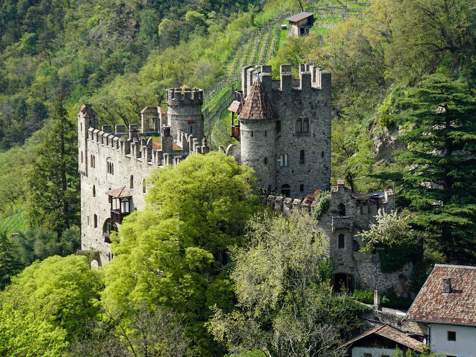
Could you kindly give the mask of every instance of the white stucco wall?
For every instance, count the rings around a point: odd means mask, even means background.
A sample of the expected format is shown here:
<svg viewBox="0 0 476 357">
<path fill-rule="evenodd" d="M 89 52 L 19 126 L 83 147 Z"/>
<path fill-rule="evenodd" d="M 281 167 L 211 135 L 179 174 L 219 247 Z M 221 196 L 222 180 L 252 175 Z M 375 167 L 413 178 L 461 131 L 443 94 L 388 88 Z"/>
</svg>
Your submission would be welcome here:
<svg viewBox="0 0 476 357">
<path fill-rule="evenodd" d="M 381 357 L 386 355 L 391 357 L 397 351 L 394 349 L 379 348 L 361 347 L 355 347 L 353 348 L 352 349 L 352 357 L 364 357 L 364 353 L 368 353 L 372 355 L 372 357 Z"/>
<path fill-rule="evenodd" d="M 429 325 L 431 352 L 440 353 L 443 355 L 447 355 L 461 357 L 476 357 L 476 327 L 471 327 L 437 324 Z M 448 331 L 452 331 L 456 332 L 456 341 L 448 341 Z"/>
</svg>

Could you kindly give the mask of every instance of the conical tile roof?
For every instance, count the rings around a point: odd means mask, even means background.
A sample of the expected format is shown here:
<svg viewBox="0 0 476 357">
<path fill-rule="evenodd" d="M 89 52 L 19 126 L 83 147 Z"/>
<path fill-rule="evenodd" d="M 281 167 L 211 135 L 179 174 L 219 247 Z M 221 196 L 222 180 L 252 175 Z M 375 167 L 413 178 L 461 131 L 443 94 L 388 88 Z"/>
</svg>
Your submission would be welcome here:
<svg viewBox="0 0 476 357">
<path fill-rule="evenodd" d="M 263 120 L 272 118 L 272 112 L 271 107 L 268 102 L 262 85 L 260 81 L 255 81 L 253 84 L 241 110 L 239 117 L 240 120 Z"/>
</svg>

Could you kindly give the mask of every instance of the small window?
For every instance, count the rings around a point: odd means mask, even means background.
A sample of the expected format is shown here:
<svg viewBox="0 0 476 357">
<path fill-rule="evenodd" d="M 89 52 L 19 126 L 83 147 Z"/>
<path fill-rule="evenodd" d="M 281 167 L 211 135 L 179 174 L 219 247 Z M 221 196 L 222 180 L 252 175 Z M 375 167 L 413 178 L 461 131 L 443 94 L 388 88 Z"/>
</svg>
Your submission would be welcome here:
<svg viewBox="0 0 476 357">
<path fill-rule="evenodd" d="M 264 164 L 267 165 L 268 163 L 268 159 L 266 156 L 264 159 Z"/>
<path fill-rule="evenodd" d="M 302 128 L 302 132 L 305 133 L 309 133 L 309 119 L 303 119 Z"/>
<path fill-rule="evenodd" d="M 340 249 L 344 249 L 345 247 L 345 238 L 344 234 L 339 234 L 338 239 L 338 248 Z"/>
<path fill-rule="evenodd" d="M 107 161 L 107 173 L 113 175 L 114 175 L 114 165 L 111 161 Z"/>
<path fill-rule="evenodd" d="M 286 154 L 282 154 L 284 155 L 280 155 L 280 157 L 278 161 L 279 161 L 279 166 L 282 167 L 287 167 L 288 165 L 288 155 Z"/>
<path fill-rule="evenodd" d="M 94 184 L 93 187 L 92 191 L 93 197 L 96 197 L 96 189 Z"/>
<path fill-rule="evenodd" d="M 91 168 L 95 168 L 95 157 L 94 155 L 90 155 L 90 166 Z"/>
<path fill-rule="evenodd" d="M 82 150 L 80 155 L 81 159 L 81 164 L 82 164 L 84 160 L 83 156 L 83 152 Z"/>
<path fill-rule="evenodd" d="M 300 156 L 299 163 L 301 164 L 305 164 L 305 151 L 303 150 L 300 151 Z"/>
<path fill-rule="evenodd" d="M 279 121 L 276 121 L 276 133 L 280 133 L 281 131 L 281 121 L 277 120 Z"/>
<path fill-rule="evenodd" d="M 300 184 L 300 192 L 304 192 L 304 184 Z"/>
<path fill-rule="evenodd" d="M 142 183 L 142 190 L 144 194 L 145 194 L 147 190 L 146 185 L 146 180 L 144 179 Z"/>
<path fill-rule="evenodd" d="M 132 174 L 130 177 L 130 188 L 133 189 L 134 187 L 134 177 Z"/>
<path fill-rule="evenodd" d="M 264 133 L 264 136 L 267 137 L 267 131 L 265 129 Z"/>
<path fill-rule="evenodd" d="M 93 221 L 94 224 L 94 228 L 97 228 L 98 224 L 98 218 L 96 214 L 94 214 Z"/>
<path fill-rule="evenodd" d="M 346 208 L 344 204 L 342 203 L 341 202 L 338 206 L 338 212 L 339 216 L 345 216 L 346 214 Z"/>
<path fill-rule="evenodd" d="M 454 331 L 448 331 L 447 334 L 448 341 L 456 341 L 456 332 Z"/>
<path fill-rule="evenodd" d="M 254 132 L 252 131 L 250 131 L 250 136 L 253 137 L 254 136 Z"/>
<path fill-rule="evenodd" d="M 324 158 L 324 151 L 321 151 L 321 158 Z"/>
<path fill-rule="evenodd" d="M 382 353 L 381 357 L 391 357 L 389 355 L 383 354 Z"/>
<path fill-rule="evenodd" d="M 302 133 L 303 126 L 302 125 L 302 119 L 297 119 L 296 122 L 296 133 Z"/>
<path fill-rule="evenodd" d="M 192 134 L 193 132 L 193 126 L 189 126 L 189 133 Z"/>
</svg>

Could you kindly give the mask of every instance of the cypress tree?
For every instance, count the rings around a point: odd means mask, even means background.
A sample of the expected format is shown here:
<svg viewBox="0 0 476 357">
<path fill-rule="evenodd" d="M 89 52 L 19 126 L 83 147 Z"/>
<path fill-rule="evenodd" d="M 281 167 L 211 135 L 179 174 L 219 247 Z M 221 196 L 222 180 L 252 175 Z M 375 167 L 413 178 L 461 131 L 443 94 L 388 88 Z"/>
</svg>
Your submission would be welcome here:
<svg viewBox="0 0 476 357">
<path fill-rule="evenodd" d="M 77 175 L 77 142 L 76 133 L 72 122 L 68 120 L 61 98 L 58 98 L 55 102 L 50 120 L 44 131 L 43 136 L 37 151 L 37 156 L 33 166 L 33 170 L 30 180 L 31 191 L 30 198 L 30 214 L 32 226 L 39 227 L 56 232 L 59 238 L 65 230 L 78 222 L 79 204 L 79 179 Z"/>
<path fill-rule="evenodd" d="M 407 147 L 396 159 L 399 167 L 403 168 L 397 176 L 397 181 L 400 191 L 399 195 L 414 214 L 413 222 L 416 228 L 424 233 L 428 247 L 435 249 L 445 256 L 449 262 L 466 263 L 476 263 L 476 255 L 474 248 L 476 239 L 476 100 L 465 82 L 461 80 L 453 80 L 442 74 L 437 73 L 426 78 L 417 87 L 410 89 L 397 105 L 400 110 L 398 117 L 401 127 L 401 138 Z"/>
</svg>

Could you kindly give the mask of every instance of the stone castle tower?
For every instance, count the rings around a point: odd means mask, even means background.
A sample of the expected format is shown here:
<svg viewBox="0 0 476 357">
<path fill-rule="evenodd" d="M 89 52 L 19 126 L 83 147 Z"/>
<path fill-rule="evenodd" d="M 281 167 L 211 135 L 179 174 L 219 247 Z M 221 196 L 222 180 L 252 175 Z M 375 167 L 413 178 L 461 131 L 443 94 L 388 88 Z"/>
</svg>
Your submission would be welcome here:
<svg viewBox="0 0 476 357">
<path fill-rule="evenodd" d="M 147 191 L 147 180 L 153 170 L 169 165 L 175 165 L 192 153 L 207 153 L 209 149 L 203 133 L 204 124 L 201 109 L 203 101 L 203 91 L 198 89 L 168 89 L 168 111 L 162 111 L 160 107 L 147 107 L 141 111 L 141 127 L 130 125 L 128 129 L 123 125 L 118 125 L 114 128 L 105 125 L 99 130 L 96 115 L 89 106 L 83 105 L 78 115 L 78 157 L 81 186 L 81 249 L 95 251 L 97 264 L 101 265 L 112 259 L 109 238 L 111 231 L 116 231 L 122 222 L 123 218 L 133 211 L 143 209 L 145 205 L 144 198 Z"/>
<path fill-rule="evenodd" d="M 299 65 L 299 79 L 293 79 L 291 65 L 282 65 L 280 69 L 280 80 L 272 80 L 272 70 L 271 66 L 245 67 L 242 72 L 242 90 L 237 94 L 235 102 L 230 106 L 230 110 L 237 115 L 239 123 L 233 127 L 234 136 L 240 140 L 240 146 L 232 149 L 233 154 L 238 157 L 241 162 L 250 166 L 255 170 L 258 182 L 262 189 L 269 193 L 278 193 L 285 196 L 304 197 L 317 189 L 329 190 L 331 173 L 331 74 L 311 65 Z"/>
</svg>

